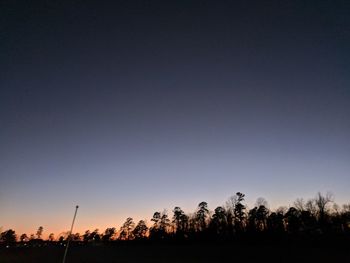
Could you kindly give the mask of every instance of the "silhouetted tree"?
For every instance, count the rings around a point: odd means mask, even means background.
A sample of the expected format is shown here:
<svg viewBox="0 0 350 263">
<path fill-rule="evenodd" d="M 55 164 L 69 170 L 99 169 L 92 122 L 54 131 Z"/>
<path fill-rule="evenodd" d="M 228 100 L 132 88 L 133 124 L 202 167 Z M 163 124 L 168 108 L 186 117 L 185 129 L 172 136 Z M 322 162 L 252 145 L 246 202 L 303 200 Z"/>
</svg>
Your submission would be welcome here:
<svg viewBox="0 0 350 263">
<path fill-rule="evenodd" d="M 166 211 L 161 212 L 163 213 L 157 212 L 155 212 L 151 220 L 152 221 L 154 222 L 152 227 L 150 229 L 150 237 L 153 239 L 164 239 L 167 235 L 168 231 L 167 231 L 170 225 L 170 221 L 169 219 Z"/>
<path fill-rule="evenodd" d="M 153 224 L 150 229 L 150 238 L 154 239 L 158 239 L 159 237 L 160 228 L 161 214 L 160 212 L 155 212 L 151 220 L 153 223 Z"/>
<path fill-rule="evenodd" d="M 257 209 L 259 208 L 255 207 L 253 209 L 249 210 L 248 215 L 248 225 L 247 227 L 250 232 L 255 232 L 257 229 Z"/>
<path fill-rule="evenodd" d="M 331 194 L 329 193 L 328 193 L 324 196 L 319 191 L 315 199 L 315 203 L 318 209 L 317 211 L 318 213 L 318 218 L 320 226 L 324 231 L 327 224 L 327 218 L 326 218 L 328 210 L 327 212 L 327 208 L 328 209 L 327 205 L 333 201 L 333 198 Z"/>
<path fill-rule="evenodd" d="M 301 226 L 301 223 L 299 217 L 300 213 L 296 208 L 292 207 L 291 206 L 285 215 L 287 232 L 288 231 L 290 233 L 297 233 L 299 230 Z"/>
<path fill-rule="evenodd" d="M 80 234 L 81 233 L 74 233 L 76 234 L 71 234 L 71 241 L 80 241 L 82 237 Z"/>
<path fill-rule="evenodd" d="M 213 233 L 220 238 L 226 238 L 227 236 L 227 217 L 225 209 L 223 207 L 219 206 L 214 211 L 210 225 L 211 232 Z"/>
<path fill-rule="evenodd" d="M 306 211 L 309 211 L 313 216 L 317 216 L 317 207 L 314 199 L 310 199 L 306 202 L 305 207 Z"/>
<path fill-rule="evenodd" d="M 148 228 L 144 220 L 140 220 L 136 226 L 133 230 L 132 232 L 134 237 L 136 240 L 140 240 L 146 238 L 147 233 L 148 229 Z"/>
<path fill-rule="evenodd" d="M 258 230 L 261 231 L 266 230 L 267 226 L 267 219 L 269 212 L 265 205 L 260 205 L 257 210 L 256 213 L 256 221 Z"/>
<path fill-rule="evenodd" d="M 297 198 L 294 203 L 294 206 L 299 212 L 307 210 L 306 209 L 306 204 L 303 198 Z"/>
<path fill-rule="evenodd" d="M 48 239 L 50 242 L 54 241 L 55 237 L 54 239 L 54 233 L 50 233 Z"/>
<path fill-rule="evenodd" d="M 319 191 L 315 199 L 315 203 L 318 209 L 319 217 L 324 217 L 327 211 L 327 205 L 333 201 L 333 198 L 331 193 L 327 193 L 326 196 L 322 195 Z"/>
<path fill-rule="evenodd" d="M 29 239 L 27 235 L 28 234 L 23 233 L 25 234 L 23 234 L 20 236 L 20 240 L 21 242 L 25 242 L 29 241 Z"/>
<path fill-rule="evenodd" d="M 244 224 L 245 218 L 245 211 L 246 207 L 243 203 L 245 195 L 239 192 L 237 192 L 235 197 L 234 210 L 234 223 L 236 232 L 242 232 L 245 226 Z"/>
<path fill-rule="evenodd" d="M 344 204 L 341 213 L 340 218 L 341 216 L 341 227 L 342 231 L 349 232 L 350 232 L 350 204 Z"/>
<path fill-rule="evenodd" d="M 122 240 L 129 240 L 133 239 L 132 229 L 133 230 L 135 226 L 135 224 L 132 218 L 130 217 L 128 217 L 120 229 L 119 239 Z"/>
<path fill-rule="evenodd" d="M 187 231 L 188 229 L 189 218 L 188 217 L 180 207 L 175 207 L 173 211 L 173 217 L 174 231 L 178 238 L 179 237 L 183 237 Z"/>
<path fill-rule="evenodd" d="M 284 220 L 283 222 L 284 216 L 283 211 L 275 211 L 277 212 L 273 212 L 268 216 L 267 223 L 267 227 L 269 231 L 270 232 L 274 234 L 282 234 L 284 231 Z"/>
<path fill-rule="evenodd" d="M 260 197 L 258 198 L 257 199 L 255 205 L 255 206 L 259 208 L 261 206 L 265 207 L 267 210 L 269 206 L 267 200 L 265 198 L 261 197 Z"/>
<path fill-rule="evenodd" d="M 187 233 L 190 238 L 194 238 L 196 234 L 197 230 L 197 224 L 196 215 L 195 213 L 188 215 L 188 229 Z"/>
<path fill-rule="evenodd" d="M 111 240 L 116 233 L 116 228 L 112 227 L 113 228 L 107 228 L 104 233 L 102 237 L 102 241 L 106 242 Z"/>
<path fill-rule="evenodd" d="M 16 235 L 14 230 L 10 229 L 5 231 L 0 234 L 0 240 L 6 244 L 8 244 L 8 245 L 12 243 L 15 243 L 16 241 L 17 236 Z"/>
<path fill-rule="evenodd" d="M 94 231 L 89 234 L 88 240 L 92 241 L 97 242 L 101 241 L 101 237 L 99 233 L 99 229 L 95 229 Z M 85 233 L 83 236 L 84 238 Z"/>
<path fill-rule="evenodd" d="M 306 211 L 304 210 L 300 212 L 300 219 L 301 227 L 301 231 L 308 232 L 310 233 L 315 231 L 316 229 L 316 225 L 317 221 L 315 216 L 310 213 L 310 211 Z"/>
<path fill-rule="evenodd" d="M 202 202 L 200 203 L 199 203 L 196 214 L 197 228 L 198 231 L 202 231 L 206 229 L 207 225 L 207 222 L 206 222 L 209 215 L 208 205 L 206 202 Z"/>
<path fill-rule="evenodd" d="M 40 239 L 41 239 L 41 237 L 43 232 L 43 228 L 44 227 L 40 226 L 37 231 L 36 234 L 37 238 Z"/>
<path fill-rule="evenodd" d="M 90 238 L 91 234 L 90 230 L 86 230 L 84 234 L 82 235 L 83 239 L 84 242 L 88 242 L 92 240 Z"/>
<path fill-rule="evenodd" d="M 168 232 L 168 228 L 170 227 L 170 218 L 169 220 L 167 212 L 168 211 L 164 210 L 161 215 L 160 222 L 160 226 L 161 238 L 167 237 L 166 236 Z"/>
<path fill-rule="evenodd" d="M 131 217 L 127 218 L 125 222 L 120 229 L 118 237 L 121 240 L 143 239 L 170 240 L 184 240 L 184 238 L 191 240 L 221 240 L 245 241 L 247 237 L 257 241 L 268 240 L 279 240 L 283 241 L 298 240 L 305 237 L 318 238 L 338 237 L 345 238 L 345 243 L 350 237 L 350 204 L 343 205 L 342 209 L 337 204 L 329 205 L 333 202 L 331 194 L 323 195 L 319 192 L 316 197 L 305 202 L 303 199 L 296 199 L 295 206 L 288 208 L 282 207 L 270 212 L 266 200 L 262 198 L 258 199 L 255 207 L 247 213 L 244 203 L 244 194 L 237 192 L 235 196 L 230 197 L 225 207 L 219 206 L 210 214 L 207 202 L 201 202 L 193 213 L 187 215 L 180 207 L 173 208 L 172 225 L 165 209 L 162 213 L 155 212 L 151 220 L 153 224 L 149 230 L 144 220 L 140 220 L 136 226 Z M 59 235 L 60 246 L 64 245 L 63 241 L 69 238 L 74 241 L 98 242 L 102 239 L 105 242 L 113 240 L 117 230 L 113 227 L 105 230 L 101 235 L 96 228 L 92 233 L 88 229 L 81 237 L 79 233 L 71 234 L 64 232 Z M 10 244 L 16 241 L 16 232 L 10 229 L 0 234 L 0 244 Z M 36 233 L 37 239 L 34 234 L 30 235 L 29 246 L 40 246 L 44 243 L 41 239 L 44 227 L 39 227 Z M 22 234 L 19 239 L 22 243 L 28 241 L 28 235 Z M 48 238 L 49 242 L 55 240 L 52 232 Z"/>
</svg>

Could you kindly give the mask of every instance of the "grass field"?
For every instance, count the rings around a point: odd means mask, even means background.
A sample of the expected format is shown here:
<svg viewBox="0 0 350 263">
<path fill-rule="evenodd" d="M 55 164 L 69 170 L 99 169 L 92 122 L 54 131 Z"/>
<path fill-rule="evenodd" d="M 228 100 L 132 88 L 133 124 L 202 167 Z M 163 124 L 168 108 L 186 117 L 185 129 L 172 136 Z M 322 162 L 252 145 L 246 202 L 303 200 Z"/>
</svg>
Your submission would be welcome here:
<svg viewBox="0 0 350 263">
<path fill-rule="evenodd" d="M 66 262 L 84 262 L 88 263 L 97 262 L 154 262 L 152 263 L 162 262 L 267 262 L 350 262 L 350 250 L 346 248 L 346 244 L 336 247 L 331 244 L 303 246 L 294 245 L 290 246 L 284 245 L 251 245 L 217 244 L 197 244 L 175 245 L 146 244 L 142 245 L 125 244 L 114 246 L 93 246 L 71 247 Z M 62 262 L 64 247 L 42 247 L 40 248 L 11 248 L 7 249 L 3 248 L 0 251 L 0 262 L 6 263 L 29 262 L 58 262 Z"/>
</svg>

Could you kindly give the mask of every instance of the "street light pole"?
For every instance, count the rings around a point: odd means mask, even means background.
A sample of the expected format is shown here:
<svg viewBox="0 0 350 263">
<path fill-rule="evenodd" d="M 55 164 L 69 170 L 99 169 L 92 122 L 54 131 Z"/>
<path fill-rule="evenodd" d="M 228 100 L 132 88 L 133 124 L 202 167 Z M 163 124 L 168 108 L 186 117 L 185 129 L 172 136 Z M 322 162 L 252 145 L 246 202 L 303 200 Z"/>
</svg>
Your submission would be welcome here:
<svg viewBox="0 0 350 263">
<path fill-rule="evenodd" d="M 65 250 L 65 251 L 62 263 L 65 263 L 66 257 L 68 250 L 69 245 L 71 237 L 71 236 L 73 229 L 74 224 L 77 213 L 77 211 L 79 207 L 77 204 L 75 211 L 71 227 L 68 238 L 67 243 Z"/>
</svg>

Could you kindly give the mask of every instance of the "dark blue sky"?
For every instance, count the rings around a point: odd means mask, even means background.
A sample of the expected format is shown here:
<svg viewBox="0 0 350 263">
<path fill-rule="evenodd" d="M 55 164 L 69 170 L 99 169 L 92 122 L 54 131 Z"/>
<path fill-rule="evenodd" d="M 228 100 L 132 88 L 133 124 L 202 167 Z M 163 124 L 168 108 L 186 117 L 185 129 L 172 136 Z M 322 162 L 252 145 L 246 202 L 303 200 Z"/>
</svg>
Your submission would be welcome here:
<svg viewBox="0 0 350 263">
<path fill-rule="evenodd" d="M 73 1 L 69 4 L 52 1 L 35 2 L 5 1 L 0 5 L 0 204 L 2 213 L 0 226 L 12 227 L 21 231 L 33 231 L 39 225 L 56 232 L 67 229 L 70 213 L 76 203 L 81 204 L 80 229 L 117 225 L 127 217 L 149 218 L 155 210 L 172 209 L 176 204 L 190 212 L 204 199 L 213 210 L 238 190 L 245 193 L 251 206 L 257 197 L 265 196 L 273 207 L 291 204 L 296 197 L 311 197 L 318 191 L 332 191 L 339 203 L 349 202 L 350 172 L 350 4 L 345 1 L 119 1 L 113 4 L 88 1 Z"/>
</svg>

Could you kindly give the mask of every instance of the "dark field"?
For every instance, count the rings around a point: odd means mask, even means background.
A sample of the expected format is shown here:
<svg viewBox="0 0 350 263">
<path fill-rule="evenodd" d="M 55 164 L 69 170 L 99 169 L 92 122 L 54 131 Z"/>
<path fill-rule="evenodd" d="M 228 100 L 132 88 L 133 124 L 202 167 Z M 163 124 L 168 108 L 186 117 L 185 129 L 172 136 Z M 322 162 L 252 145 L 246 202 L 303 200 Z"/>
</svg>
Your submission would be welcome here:
<svg viewBox="0 0 350 263">
<path fill-rule="evenodd" d="M 68 254 L 66 262 L 154 262 L 257 262 L 350 262 L 350 253 L 349 244 L 334 245 L 330 244 L 314 245 L 268 245 L 260 244 L 248 245 L 226 244 L 185 244 L 181 245 L 167 244 L 122 244 L 110 246 L 92 246 L 72 247 Z M 60 247 L 47 247 L 43 248 L 1 248 L 0 253 L 0 262 L 39 262 L 62 262 L 64 248 Z"/>
</svg>

